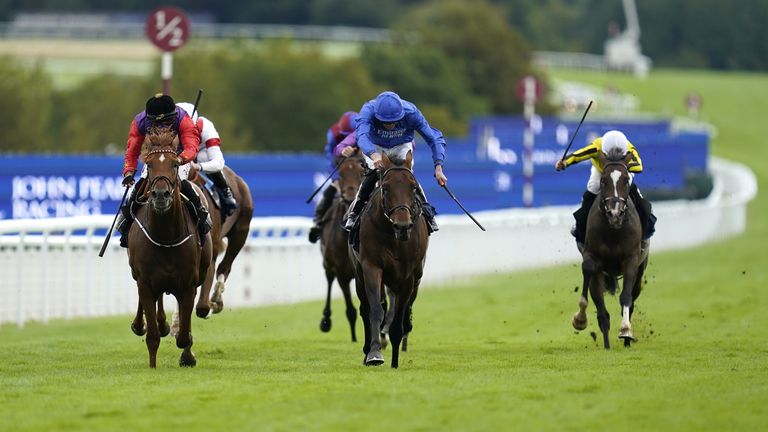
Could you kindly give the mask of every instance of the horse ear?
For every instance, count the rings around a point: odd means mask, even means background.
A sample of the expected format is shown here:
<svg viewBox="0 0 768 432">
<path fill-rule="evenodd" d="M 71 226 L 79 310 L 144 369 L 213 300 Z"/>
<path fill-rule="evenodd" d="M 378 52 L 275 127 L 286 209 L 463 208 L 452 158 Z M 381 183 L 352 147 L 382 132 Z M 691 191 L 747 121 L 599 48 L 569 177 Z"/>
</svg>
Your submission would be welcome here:
<svg viewBox="0 0 768 432">
<path fill-rule="evenodd" d="M 631 162 L 633 158 L 633 154 L 631 152 L 627 152 L 623 160 L 624 164 L 628 166 L 630 162 Z"/>
<path fill-rule="evenodd" d="M 607 156 L 601 150 L 598 154 L 598 159 L 600 166 L 604 166 L 607 162 Z"/>
<path fill-rule="evenodd" d="M 411 167 L 413 162 L 413 157 L 412 152 L 410 149 L 407 153 L 405 161 L 407 163 L 405 164 L 407 167 Z"/>
<path fill-rule="evenodd" d="M 391 167 L 391 163 L 392 164 L 390 159 L 387 155 L 387 154 L 383 152 L 381 153 L 382 157 L 382 161 L 385 168 L 387 168 Z"/>
</svg>

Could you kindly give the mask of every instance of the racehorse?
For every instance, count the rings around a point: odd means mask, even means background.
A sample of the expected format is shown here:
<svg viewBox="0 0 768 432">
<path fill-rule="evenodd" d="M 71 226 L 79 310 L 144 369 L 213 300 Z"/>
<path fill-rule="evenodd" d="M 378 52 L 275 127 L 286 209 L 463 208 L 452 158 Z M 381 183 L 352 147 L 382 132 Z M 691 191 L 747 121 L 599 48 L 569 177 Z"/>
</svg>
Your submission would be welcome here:
<svg viewBox="0 0 768 432">
<path fill-rule="evenodd" d="M 412 170 L 412 155 L 410 151 L 404 161 L 391 161 L 386 155 L 382 155 L 383 168 L 380 172 L 379 185 L 360 217 L 359 238 L 359 253 L 350 245 L 350 252 L 355 264 L 356 289 L 360 302 L 361 315 L 365 326 L 364 365 L 379 365 L 384 362 L 380 334 L 384 313 L 381 303 L 385 284 L 394 296 L 394 318 L 389 328 L 389 335 L 392 346 L 391 368 L 398 368 L 399 350 L 403 336 L 413 330 L 410 311 L 417 295 L 423 271 L 428 243 L 427 223 L 422 216 L 421 206 L 416 197 L 417 182 Z"/>
<path fill-rule="evenodd" d="M 196 171 L 190 173 L 190 179 L 205 190 L 204 196 L 207 201 L 212 221 L 211 235 L 213 251 L 211 265 L 211 269 L 215 268 L 215 272 L 209 272 L 202 286 L 196 307 L 196 313 L 198 317 L 207 318 L 210 312 L 217 313 L 221 312 L 224 306 L 223 297 L 226 281 L 231 271 L 233 261 L 241 250 L 248 238 L 250 225 L 254 209 L 253 200 L 248 186 L 242 178 L 229 168 L 225 166 L 223 171 L 237 203 L 237 207 L 230 215 L 226 216 L 224 207 L 216 204 L 217 198 L 207 186 L 205 179 Z M 224 256 L 217 268 L 216 262 L 218 255 L 224 250 Z M 211 296 L 211 287 L 215 287 Z M 223 241 L 226 237 L 226 248 Z M 214 275 L 216 282 L 214 286 Z"/>
<path fill-rule="evenodd" d="M 155 369 L 160 337 L 168 334 L 169 330 L 162 304 L 162 293 L 173 294 L 179 304 L 180 329 L 176 337 L 176 345 L 183 350 L 179 362 L 180 366 L 193 367 L 197 364 L 192 350 L 191 315 L 197 287 L 202 283 L 208 273 L 212 254 L 211 240 L 207 238 L 202 248 L 197 237 L 196 220 L 191 216 L 182 200 L 178 170 L 181 162 L 176 153 L 178 142 L 175 133 L 166 129 L 150 131 L 147 135 L 147 145 L 144 161 L 147 167 L 146 191 L 138 191 L 139 208 L 135 213 L 135 220 L 130 229 L 128 255 L 133 277 L 137 283 L 140 303 L 131 327 L 137 335 L 147 334 L 145 339 L 149 354 L 149 367 Z M 145 327 L 142 315 L 147 315 Z"/>
<path fill-rule="evenodd" d="M 579 304 L 579 311 L 573 316 L 572 325 L 578 330 L 584 330 L 587 325 L 586 308 L 588 304 L 587 295 L 588 289 L 596 306 L 598 323 L 603 336 L 604 348 L 610 349 L 608 334 L 610 327 L 610 316 L 606 308 L 603 295 L 605 288 L 614 295 L 616 288 L 615 278 L 623 275 L 623 285 L 620 297 L 622 319 L 619 336 L 624 342 L 624 346 L 629 347 L 634 339 L 631 324 L 631 318 L 634 308 L 634 303 L 640 295 L 643 276 L 647 265 L 649 249 L 648 242 L 642 240 L 642 227 L 635 205 L 630 197 L 630 178 L 627 165 L 632 157 L 631 153 L 624 156 L 619 153 L 613 153 L 607 156 L 600 155 L 601 163 L 604 167 L 601 178 L 600 192 L 589 212 L 583 254 L 582 270 L 583 276 L 583 288 Z"/>
<path fill-rule="evenodd" d="M 361 183 L 363 172 L 363 158 L 359 156 L 349 157 L 339 166 L 339 193 L 336 199 L 324 217 L 320 240 L 321 250 L 327 283 L 327 295 L 320 326 L 321 331 L 326 332 L 330 331 L 332 325 L 331 316 L 331 292 L 333 280 L 337 280 L 343 294 L 346 306 L 346 316 L 350 326 L 352 342 L 357 342 L 355 329 L 357 310 L 352 301 L 350 282 L 354 277 L 354 268 L 348 252 L 348 233 L 339 226 L 350 204 L 354 199 Z"/>
</svg>

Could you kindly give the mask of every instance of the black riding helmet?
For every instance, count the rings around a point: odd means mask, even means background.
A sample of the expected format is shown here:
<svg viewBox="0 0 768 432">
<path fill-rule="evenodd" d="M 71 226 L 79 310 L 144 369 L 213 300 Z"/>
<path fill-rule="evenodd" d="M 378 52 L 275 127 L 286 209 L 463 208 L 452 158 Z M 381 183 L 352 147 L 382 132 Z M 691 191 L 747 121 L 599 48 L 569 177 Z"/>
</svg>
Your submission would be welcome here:
<svg viewBox="0 0 768 432">
<path fill-rule="evenodd" d="M 171 96 L 160 93 L 157 93 L 146 102 L 145 112 L 148 119 L 154 122 L 166 122 L 176 117 L 177 112 L 175 103 Z"/>
</svg>

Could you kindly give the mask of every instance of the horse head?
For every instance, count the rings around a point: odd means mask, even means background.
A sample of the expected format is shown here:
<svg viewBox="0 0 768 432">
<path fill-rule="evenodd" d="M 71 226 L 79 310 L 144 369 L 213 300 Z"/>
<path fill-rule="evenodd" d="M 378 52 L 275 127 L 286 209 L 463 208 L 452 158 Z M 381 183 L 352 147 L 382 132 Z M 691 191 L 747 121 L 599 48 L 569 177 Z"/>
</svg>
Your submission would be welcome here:
<svg viewBox="0 0 768 432">
<path fill-rule="evenodd" d="M 628 207 L 628 201 L 631 179 L 629 174 L 628 165 L 632 157 L 631 152 L 625 155 L 613 152 L 607 156 L 601 153 L 599 157 L 603 170 L 600 182 L 602 199 L 600 203 L 601 209 L 604 213 L 608 221 L 610 227 L 614 229 L 620 229 L 625 221 Z"/>
<path fill-rule="evenodd" d="M 385 216 L 393 226 L 395 232 L 395 236 L 398 240 L 405 241 L 409 240 L 411 231 L 415 222 L 420 214 L 421 208 L 416 199 L 416 192 L 418 185 L 412 170 L 412 153 L 408 151 L 405 161 L 392 161 L 386 155 L 382 153 L 383 169 L 380 175 L 380 180 L 382 207 Z"/>
<path fill-rule="evenodd" d="M 339 187 L 341 198 L 348 204 L 353 201 L 361 184 L 363 173 L 363 160 L 359 153 L 346 159 L 339 167 Z"/>
<path fill-rule="evenodd" d="M 154 129 L 149 131 L 146 138 L 148 143 L 144 159 L 147 170 L 147 199 L 155 212 L 163 213 L 170 209 L 173 201 L 179 190 L 177 186 L 179 186 L 178 171 L 181 161 L 176 152 L 176 135 L 171 129 Z"/>
</svg>

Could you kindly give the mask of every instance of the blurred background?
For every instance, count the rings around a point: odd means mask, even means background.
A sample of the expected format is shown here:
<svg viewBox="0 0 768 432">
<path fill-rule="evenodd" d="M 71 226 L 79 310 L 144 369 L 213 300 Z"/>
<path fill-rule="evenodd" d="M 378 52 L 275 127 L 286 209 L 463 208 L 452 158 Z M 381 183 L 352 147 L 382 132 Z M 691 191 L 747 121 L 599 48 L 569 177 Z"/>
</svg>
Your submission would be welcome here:
<svg viewBox="0 0 768 432">
<path fill-rule="evenodd" d="M 327 128 L 345 111 L 354 110 L 383 90 L 390 89 L 418 105 L 432 125 L 449 137 L 447 171 L 472 209 L 578 203 L 586 171 L 550 178 L 544 175 L 568 141 L 589 99 L 596 103 L 573 148 L 577 148 L 609 128 L 622 127 L 635 145 L 663 145 L 673 156 L 651 164 L 646 185 L 653 198 L 700 197 L 707 194 L 706 162 L 709 140 L 716 131 L 708 122 L 699 88 L 681 89 L 686 99 L 675 94 L 660 111 L 647 112 L 637 98 L 608 83 L 589 85 L 557 72 L 563 70 L 621 74 L 642 81 L 659 68 L 761 71 L 768 67 L 768 39 L 754 36 L 768 18 L 768 0 L 725 2 L 710 0 L 611 0 L 508 0 L 428 1 L 406 0 L 226 1 L 167 1 L 163 2 L 71 0 L 67 1 L 0 1 L 0 116 L 6 120 L 0 131 L 0 153 L 4 159 L 0 196 L 0 218 L 68 216 L 114 212 L 122 192 L 112 179 L 119 177 L 129 123 L 150 95 L 162 90 L 160 51 L 144 34 L 150 12 L 161 5 L 180 7 L 190 20 L 189 40 L 173 54 L 173 76 L 168 88 L 177 101 L 193 101 L 199 87 L 206 90 L 199 110 L 217 124 L 227 162 L 251 183 L 259 215 L 310 215 L 299 199 L 321 181 L 327 164 L 320 156 Z M 522 117 L 523 101 L 519 90 L 523 76 L 535 76 L 539 86 L 533 121 Z M 522 173 L 523 131 L 534 127 L 536 173 L 531 180 Z M 525 181 L 537 182 L 539 194 L 525 201 L 520 191 Z M 54 155 L 81 155 L 79 160 L 50 158 Z M 417 158 L 428 165 L 428 152 L 417 152 Z M 641 152 L 652 163 L 656 149 Z M 452 212 L 457 209 L 447 203 L 438 210 Z M 305 156 L 286 160 L 285 152 Z"/>
</svg>

